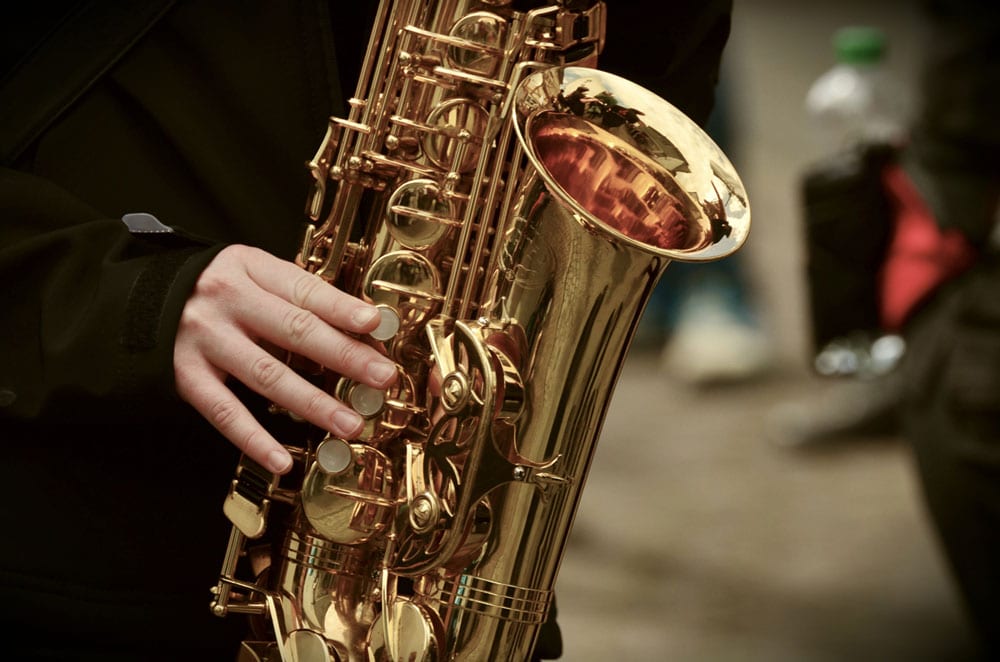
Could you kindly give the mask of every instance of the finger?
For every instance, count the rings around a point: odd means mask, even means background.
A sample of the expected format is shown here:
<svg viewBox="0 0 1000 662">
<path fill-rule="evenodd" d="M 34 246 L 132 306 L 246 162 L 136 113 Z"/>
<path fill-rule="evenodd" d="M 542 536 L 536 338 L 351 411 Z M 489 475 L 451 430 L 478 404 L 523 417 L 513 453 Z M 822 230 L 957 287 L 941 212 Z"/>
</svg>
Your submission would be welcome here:
<svg viewBox="0 0 1000 662">
<path fill-rule="evenodd" d="M 215 366 L 236 378 L 249 388 L 273 402 L 323 429 L 345 438 L 355 438 L 363 429 L 363 419 L 353 410 L 302 377 L 277 358 L 249 341 L 237 341 L 236 346 L 220 351 L 209 350 L 207 357 Z"/>
<path fill-rule="evenodd" d="M 275 296 L 268 295 L 241 309 L 241 321 L 252 334 L 267 342 L 292 351 L 348 378 L 376 388 L 387 388 L 396 380 L 397 372 L 395 364 L 370 345 L 341 332 L 309 310 L 292 305 Z"/>
<path fill-rule="evenodd" d="M 332 326 L 353 333 L 363 334 L 371 332 L 378 326 L 380 315 L 375 307 L 334 287 L 316 275 L 308 272 L 294 264 L 262 252 L 247 261 L 247 274 L 261 288 L 300 308 L 310 310 Z"/>
<path fill-rule="evenodd" d="M 274 439 L 241 402 L 207 366 L 199 375 L 189 375 L 187 382 L 196 384 L 185 389 L 185 399 L 226 438 L 250 458 L 275 473 L 284 474 L 292 467 L 292 458 L 286 449 Z"/>
</svg>

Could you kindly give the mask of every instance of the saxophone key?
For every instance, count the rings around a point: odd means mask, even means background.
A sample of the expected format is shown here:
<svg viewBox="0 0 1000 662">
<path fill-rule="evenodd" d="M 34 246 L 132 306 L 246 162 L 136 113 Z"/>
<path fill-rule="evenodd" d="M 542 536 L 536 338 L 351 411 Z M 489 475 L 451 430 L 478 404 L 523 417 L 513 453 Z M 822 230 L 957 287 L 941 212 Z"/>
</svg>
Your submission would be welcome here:
<svg viewBox="0 0 1000 662">
<path fill-rule="evenodd" d="M 401 325 L 401 320 L 398 312 L 393 307 L 382 304 L 375 307 L 379 310 L 380 320 L 377 328 L 369 334 L 374 339 L 380 341 L 387 341 L 395 337 L 399 330 Z"/>
</svg>

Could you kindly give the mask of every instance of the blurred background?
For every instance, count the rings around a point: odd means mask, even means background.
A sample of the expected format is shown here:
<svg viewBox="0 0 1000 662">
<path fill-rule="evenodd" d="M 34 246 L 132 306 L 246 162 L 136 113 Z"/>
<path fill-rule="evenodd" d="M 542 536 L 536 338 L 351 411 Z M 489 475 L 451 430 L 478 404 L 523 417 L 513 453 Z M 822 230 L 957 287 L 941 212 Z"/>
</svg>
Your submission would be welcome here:
<svg viewBox="0 0 1000 662">
<path fill-rule="evenodd" d="M 556 586 L 566 660 L 821 661 L 861 660 L 898 661 L 975 660 L 977 652 L 926 516 L 909 452 L 886 417 L 864 426 L 851 419 L 868 403 L 845 396 L 845 383 L 813 372 L 799 190 L 801 174 L 820 149 L 802 103 L 812 82 L 835 63 L 831 36 L 842 25 L 881 27 L 888 40 L 886 67 L 907 88 L 915 83 L 922 27 L 916 3 L 897 0 L 735 0 L 733 33 L 725 56 L 722 101 L 726 122 L 713 133 L 731 156 L 750 194 L 753 224 L 749 242 L 731 266 L 740 283 L 739 301 L 746 337 L 718 343 L 741 348 L 731 374 L 721 374 L 719 366 L 690 363 L 700 353 L 680 351 L 687 312 L 663 331 L 665 317 L 689 303 L 688 286 L 675 283 L 669 266 L 663 284 L 678 288 L 670 302 L 653 304 L 617 388 Z M 809 436 L 825 426 L 830 434 Z"/>
</svg>

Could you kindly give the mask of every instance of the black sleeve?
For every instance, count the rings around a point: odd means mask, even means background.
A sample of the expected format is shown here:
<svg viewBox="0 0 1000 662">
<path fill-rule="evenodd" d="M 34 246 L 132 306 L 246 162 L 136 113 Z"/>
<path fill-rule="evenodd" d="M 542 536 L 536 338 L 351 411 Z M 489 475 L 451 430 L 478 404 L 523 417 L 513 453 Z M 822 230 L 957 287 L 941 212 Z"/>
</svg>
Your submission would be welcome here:
<svg viewBox="0 0 1000 662">
<path fill-rule="evenodd" d="M 1000 6 L 992 0 L 930 0 L 923 3 L 928 30 L 921 71 L 918 112 L 911 143 L 906 155 L 907 169 L 928 201 L 941 226 L 961 229 L 977 246 L 985 243 L 993 226 L 1000 190 L 1000 170 L 996 156 L 1000 147 L 1000 126 L 996 119 L 1000 113 Z"/>
<path fill-rule="evenodd" d="M 0 277 L 5 285 L 0 292 L 0 337 L 5 349 L 0 355 L 0 417 L 18 419 L 47 418 L 66 422 L 167 414 L 179 400 L 174 394 L 172 361 L 173 339 L 181 309 L 198 275 L 220 248 L 175 234 L 133 235 L 120 219 L 107 219 L 50 182 L 26 173 L 0 170 L 0 205 L 4 218 L 0 226 Z"/>
<path fill-rule="evenodd" d="M 730 33 L 732 5 L 731 0 L 706 0 L 698 2 L 651 2 L 639 0 L 608 0 L 606 45 L 599 59 L 599 68 L 632 80 L 661 96 L 704 127 L 712 109 L 722 53 Z"/>
<path fill-rule="evenodd" d="M 210 3 L 180 2 L 65 110 L 8 170 L 0 171 L 0 306 L 0 420 L 116 421 L 177 413 L 172 363 L 174 336 L 182 308 L 199 274 L 224 244 L 245 243 L 286 258 L 294 255 L 304 222 L 301 211 L 309 181 L 304 162 L 316 149 L 338 95 L 325 47 L 329 28 L 315 13 L 313 4 L 260 3 L 250 10 L 237 0 Z M 120 219 L 129 212 L 145 212 L 212 241 L 200 241 L 187 234 L 131 234 Z M 32 74 L 56 82 L 64 71 L 47 67 Z M 0 25 L 0 36 L 15 32 L 20 25 Z M 38 53 L 62 46 L 45 40 Z M 17 99 L 31 109 L 39 104 Z"/>
</svg>

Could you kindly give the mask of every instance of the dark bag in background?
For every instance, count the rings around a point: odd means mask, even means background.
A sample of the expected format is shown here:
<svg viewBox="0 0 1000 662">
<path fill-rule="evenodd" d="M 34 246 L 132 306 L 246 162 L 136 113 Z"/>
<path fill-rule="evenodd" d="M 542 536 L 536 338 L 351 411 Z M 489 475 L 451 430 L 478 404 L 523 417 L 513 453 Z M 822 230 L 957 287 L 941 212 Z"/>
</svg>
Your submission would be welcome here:
<svg viewBox="0 0 1000 662">
<path fill-rule="evenodd" d="M 801 182 L 806 260 L 807 288 L 814 353 L 818 353 L 832 341 L 857 336 L 873 338 L 881 334 L 879 319 L 879 277 L 892 227 L 892 212 L 882 181 L 882 169 L 896 157 L 896 149 L 885 145 L 868 145 L 821 160 L 806 171 Z"/>
</svg>

